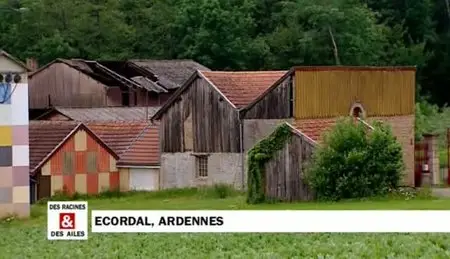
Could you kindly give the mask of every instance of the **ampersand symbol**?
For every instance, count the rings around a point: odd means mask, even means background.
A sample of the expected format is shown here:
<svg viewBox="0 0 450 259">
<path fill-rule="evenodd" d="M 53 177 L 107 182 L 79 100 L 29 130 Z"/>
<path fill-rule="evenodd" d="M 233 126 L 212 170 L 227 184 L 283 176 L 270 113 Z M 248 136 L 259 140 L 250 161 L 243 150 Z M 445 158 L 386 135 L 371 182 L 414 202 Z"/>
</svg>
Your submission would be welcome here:
<svg viewBox="0 0 450 259">
<path fill-rule="evenodd" d="M 61 225 L 65 228 L 72 228 L 73 226 L 73 221 L 70 216 L 66 215 L 64 216 L 63 217 L 63 221 L 62 219 Z"/>
</svg>

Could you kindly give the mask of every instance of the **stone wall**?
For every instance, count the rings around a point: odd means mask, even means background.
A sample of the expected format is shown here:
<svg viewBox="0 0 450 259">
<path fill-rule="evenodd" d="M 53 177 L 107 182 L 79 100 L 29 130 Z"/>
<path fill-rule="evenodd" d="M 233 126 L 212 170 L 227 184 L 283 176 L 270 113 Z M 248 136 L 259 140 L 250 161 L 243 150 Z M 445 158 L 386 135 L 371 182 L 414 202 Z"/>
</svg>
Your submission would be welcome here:
<svg viewBox="0 0 450 259">
<path fill-rule="evenodd" d="M 208 176 L 203 178 L 196 178 L 196 155 L 190 152 L 183 153 L 161 153 L 161 176 L 160 183 L 161 189 L 174 188 L 184 188 L 201 186 L 206 185 L 213 185 L 217 183 L 223 183 L 232 185 L 236 188 L 241 189 L 243 178 L 242 180 L 241 154 L 237 153 L 212 153 L 208 155 Z M 245 183 L 247 179 L 244 175 Z"/>
<path fill-rule="evenodd" d="M 403 179 L 402 184 L 409 186 L 414 186 L 414 131 L 415 115 L 408 115 L 406 116 L 378 117 L 373 117 L 366 120 L 370 123 L 374 120 L 382 121 L 391 125 L 392 130 L 394 135 L 395 135 L 402 146 L 403 152 L 403 158 L 405 165 L 405 174 Z"/>
</svg>

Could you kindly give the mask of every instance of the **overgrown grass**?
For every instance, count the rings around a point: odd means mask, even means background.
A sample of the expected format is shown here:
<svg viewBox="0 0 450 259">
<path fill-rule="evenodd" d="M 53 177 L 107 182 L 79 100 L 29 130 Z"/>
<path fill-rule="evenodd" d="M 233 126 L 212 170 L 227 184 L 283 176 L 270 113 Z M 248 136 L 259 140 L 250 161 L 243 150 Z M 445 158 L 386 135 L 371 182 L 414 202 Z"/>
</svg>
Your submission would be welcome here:
<svg viewBox="0 0 450 259">
<path fill-rule="evenodd" d="M 46 241 L 46 204 L 35 204 L 32 209 L 33 218 L 26 220 L 16 220 L 0 223 L 0 258 L 73 258 L 83 258 L 87 256 L 93 258 L 269 258 L 436 258 L 450 258 L 450 235 L 420 234 L 247 234 L 101 234 L 89 233 L 89 240 L 77 242 L 63 241 Z M 87 197 L 90 209 L 127 209 L 131 210 L 142 209 L 150 210 L 231 209 L 269 210 L 302 209 L 306 210 L 319 209 L 329 210 L 336 209 L 450 209 L 450 199 L 434 199 L 430 197 L 427 190 L 416 191 L 407 187 L 387 196 L 363 201 L 359 200 L 336 202 L 279 203 L 251 205 L 246 204 L 246 196 L 224 186 L 218 186 L 211 188 L 166 190 L 152 193 L 136 192 L 123 194 L 109 198 L 104 194 L 97 197 Z"/>
</svg>

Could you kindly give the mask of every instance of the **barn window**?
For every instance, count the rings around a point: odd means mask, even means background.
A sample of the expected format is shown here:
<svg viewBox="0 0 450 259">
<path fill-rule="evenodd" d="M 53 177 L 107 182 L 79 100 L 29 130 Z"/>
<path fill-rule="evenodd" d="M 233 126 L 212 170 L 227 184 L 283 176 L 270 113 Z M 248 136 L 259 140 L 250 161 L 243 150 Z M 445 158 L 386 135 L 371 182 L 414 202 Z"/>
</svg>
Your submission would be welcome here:
<svg viewBox="0 0 450 259">
<path fill-rule="evenodd" d="M 208 156 L 204 155 L 200 156 L 196 156 L 196 177 L 199 178 L 203 178 L 208 177 Z"/>
<path fill-rule="evenodd" d="M 361 104 L 360 103 L 357 103 L 353 104 L 350 110 L 350 116 L 351 116 L 355 118 L 361 118 L 361 119 L 365 118 L 365 111 Z"/>
<path fill-rule="evenodd" d="M 362 111 L 360 107 L 355 107 L 353 110 L 353 117 L 361 118 L 362 114 Z"/>
</svg>

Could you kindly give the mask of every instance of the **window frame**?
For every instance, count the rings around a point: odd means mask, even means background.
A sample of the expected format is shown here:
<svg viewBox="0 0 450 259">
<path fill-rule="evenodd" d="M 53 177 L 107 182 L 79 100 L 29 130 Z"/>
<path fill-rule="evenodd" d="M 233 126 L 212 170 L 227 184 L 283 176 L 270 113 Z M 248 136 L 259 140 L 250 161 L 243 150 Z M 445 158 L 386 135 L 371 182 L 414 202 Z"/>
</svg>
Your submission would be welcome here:
<svg viewBox="0 0 450 259">
<path fill-rule="evenodd" d="M 195 177 L 198 179 L 204 179 L 209 177 L 209 173 L 208 166 L 209 162 L 208 160 L 209 156 L 207 155 L 196 155 L 195 158 Z"/>
</svg>

